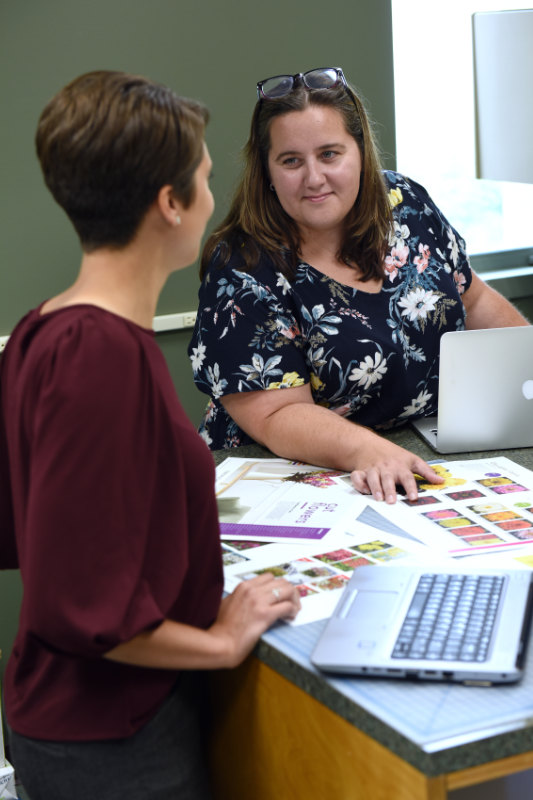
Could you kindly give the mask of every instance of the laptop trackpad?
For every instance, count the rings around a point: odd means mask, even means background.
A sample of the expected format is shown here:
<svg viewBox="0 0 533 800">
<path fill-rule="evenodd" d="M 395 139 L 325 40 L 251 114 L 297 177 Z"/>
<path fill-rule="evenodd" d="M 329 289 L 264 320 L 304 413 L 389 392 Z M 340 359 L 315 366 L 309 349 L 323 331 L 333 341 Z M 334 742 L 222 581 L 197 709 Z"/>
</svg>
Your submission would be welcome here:
<svg viewBox="0 0 533 800">
<path fill-rule="evenodd" d="M 390 620 L 392 610 L 397 604 L 399 593 L 395 591 L 361 590 L 355 594 L 351 603 L 341 609 L 340 614 L 341 617 L 358 617 L 367 627 L 381 626 L 384 621 Z"/>
</svg>

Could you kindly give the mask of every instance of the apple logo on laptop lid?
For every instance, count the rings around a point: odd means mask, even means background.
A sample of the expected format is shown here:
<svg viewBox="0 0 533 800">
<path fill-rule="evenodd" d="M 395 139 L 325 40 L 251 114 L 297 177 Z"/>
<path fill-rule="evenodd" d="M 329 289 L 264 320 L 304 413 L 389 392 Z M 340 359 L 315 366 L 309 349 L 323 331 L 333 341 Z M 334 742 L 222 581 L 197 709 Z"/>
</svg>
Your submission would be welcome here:
<svg viewBox="0 0 533 800">
<path fill-rule="evenodd" d="M 525 398 L 529 400 L 533 398 L 533 380 L 526 380 L 522 386 L 522 392 Z"/>
</svg>

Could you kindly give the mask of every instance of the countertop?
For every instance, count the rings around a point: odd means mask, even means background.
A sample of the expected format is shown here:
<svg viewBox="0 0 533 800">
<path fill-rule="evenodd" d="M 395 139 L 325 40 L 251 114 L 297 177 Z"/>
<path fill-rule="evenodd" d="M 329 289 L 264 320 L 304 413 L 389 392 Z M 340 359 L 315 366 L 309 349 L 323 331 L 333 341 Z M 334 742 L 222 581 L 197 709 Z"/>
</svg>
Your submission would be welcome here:
<svg viewBox="0 0 533 800">
<path fill-rule="evenodd" d="M 283 624 L 265 635 L 256 647 L 255 655 L 260 659 L 303 690 L 427 775 L 432 776 L 450 772 L 533 750 L 533 727 L 529 724 L 533 715 L 533 696 L 531 709 L 527 708 L 529 701 L 529 679 L 516 686 L 484 688 L 369 679 L 331 678 L 320 673 L 305 658 L 295 658 L 291 642 L 295 629 Z M 401 695 L 414 703 L 423 703 L 438 714 L 439 704 L 446 702 L 488 703 L 487 692 L 514 693 L 506 695 L 521 704 L 521 698 L 525 697 L 523 718 L 504 730 L 485 731 L 479 734 L 466 732 L 463 742 L 459 736 L 453 741 L 435 741 L 427 747 L 400 733 L 367 708 L 373 706 L 357 700 L 357 686 L 362 689 L 361 697 L 368 696 L 372 700 L 372 692 L 389 693 L 392 702 Z M 399 445 L 411 450 L 427 460 L 444 460 L 449 461 L 504 456 L 533 471 L 533 448 L 440 455 L 435 453 L 409 426 L 387 433 L 387 438 Z M 234 449 L 213 452 L 215 463 L 219 463 L 229 456 L 251 458 L 273 457 L 272 453 L 258 445 L 248 445 Z M 302 632 L 300 628 L 308 628 L 312 636 L 319 632 L 323 622 L 300 627 L 299 638 Z M 530 672 L 533 681 L 533 663 Z"/>
</svg>

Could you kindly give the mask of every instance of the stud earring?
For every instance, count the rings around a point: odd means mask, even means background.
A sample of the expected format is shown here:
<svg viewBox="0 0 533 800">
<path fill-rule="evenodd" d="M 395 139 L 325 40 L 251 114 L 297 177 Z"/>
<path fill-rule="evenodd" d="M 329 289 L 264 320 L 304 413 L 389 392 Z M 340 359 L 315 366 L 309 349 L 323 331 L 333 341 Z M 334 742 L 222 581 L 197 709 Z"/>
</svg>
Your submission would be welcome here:
<svg viewBox="0 0 533 800">
<path fill-rule="evenodd" d="M 176 225 L 180 225 L 181 223 L 181 217 L 178 215 L 176 215 L 175 220 L 176 221 Z"/>
<path fill-rule="evenodd" d="M 269 187 L 270 191 L 274 192 L 275 191 L 274 187 L 272 183 L 270 183 Z"/>
</svg>

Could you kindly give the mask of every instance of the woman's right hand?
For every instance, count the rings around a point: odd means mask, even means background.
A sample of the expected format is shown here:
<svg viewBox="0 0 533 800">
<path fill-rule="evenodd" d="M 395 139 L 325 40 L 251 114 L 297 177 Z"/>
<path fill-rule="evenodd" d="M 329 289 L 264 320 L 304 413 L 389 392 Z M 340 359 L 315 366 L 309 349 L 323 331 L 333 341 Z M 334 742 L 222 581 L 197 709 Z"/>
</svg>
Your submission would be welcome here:
<svg viewBox="0 0 533 800">
<path fill-rule="evenodd" d="M 218 616 L 214 624 L 210 627 L 209 633 L 224 641 L 224 649 L 227 653 L 227 662 L 223 666 L 234 667 L 241 663 L 253 648 L 262 634 L 278 619 L 293 619 L 300 609 L 301 603 L 299 594 L 295 586 L 283 579 L 274 577 L 271 573 L 265 573 L 255 578 L 241 582 L 232 593 L 222 600 Z"/>
<path fill-rule="evenodd" d="M 382 501 L 391 504 L 396 501 L 397 491 L 403 491 L 409 500 L 416 501 L 418 492 L 415 473 L 429 483 L 439 484 L 443 482 L 442 476 L 438 475 L 427 462 L 413 453 L 387 440 L 370 430 L 360 427 L 360 443 L 357 453 L 355 468 L 351 473 L 351 480 L 355 488 L 363 494 L 371 494 L 375 500 Z"/>
</svg>

